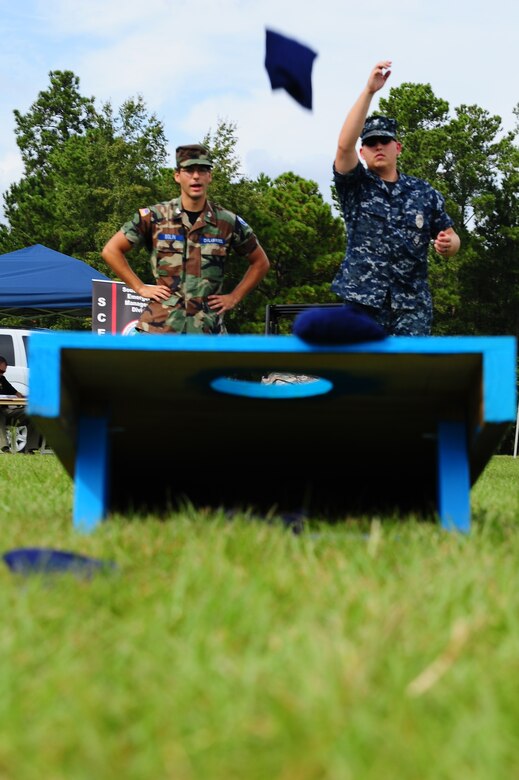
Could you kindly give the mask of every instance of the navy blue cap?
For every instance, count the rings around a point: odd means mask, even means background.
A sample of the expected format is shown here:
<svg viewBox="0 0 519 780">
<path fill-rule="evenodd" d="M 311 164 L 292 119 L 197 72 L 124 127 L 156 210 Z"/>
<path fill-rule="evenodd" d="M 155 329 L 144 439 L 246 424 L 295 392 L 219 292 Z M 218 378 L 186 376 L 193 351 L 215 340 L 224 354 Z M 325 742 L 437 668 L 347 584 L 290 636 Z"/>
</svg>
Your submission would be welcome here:
<svg viewBox="0 0 519 780">
<path fill-rule="evenodd" d="M 362 142 L 368 137 L 378 136 L 376 137 L 385 136 L 396 140 L 397 134 L 397 123 L 395 119 L 383 116 L 374 116 L 367 119 L 360 136 Z"/>
<path fill-rule="evenodd" d="M 313 61 L 318 54 L 308 47 L 292 39 L 266 28 L 266 49 L 265 66 L 268 73 L 272 89 L 284 88 L 299 104 L 308 109 L 312 110 L 312 84 L 311 80 Z"/>
</svg>

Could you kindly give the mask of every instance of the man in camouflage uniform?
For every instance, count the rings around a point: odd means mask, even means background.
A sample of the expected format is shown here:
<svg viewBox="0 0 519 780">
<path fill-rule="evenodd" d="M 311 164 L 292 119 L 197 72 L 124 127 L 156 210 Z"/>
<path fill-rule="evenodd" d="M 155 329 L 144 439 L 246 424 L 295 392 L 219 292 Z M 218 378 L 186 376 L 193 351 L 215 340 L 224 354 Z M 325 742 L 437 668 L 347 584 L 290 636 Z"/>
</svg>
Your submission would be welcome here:
<svg viewBox="0 0 519 780">
<path fill-rule="evenodd" d="M 366 118 L 373 95 L 384 85 L 390 74 L 391 62 L 387 60 L 378 63 L 372 71 L 366 86 L 347 116 L 340 133 L 334 167 L 334 181 L 343 211 L 348 237 L 346 256 L 332 283 L 332 290 L 348 303 L 356 305 L 383 326 L 390 335 L 430 335 L 432 320 L 432 302 L 428 282 L 427 259 L 429 243 L 433 240 L 435 251 L 443 257 L 451 257 L 459 250 L 460 240 L 452 227 L 453 221 L 445 211 L 443 196 L 423 180 L 400 173 L 397 168 L 397 159 L 402 147 L 396 138 L 396 120 L 381 116 Z M 360 155 L 366 167 L 359 160 L 356 150 L 358 136 L 361 140 Z"/>
<path fill-rule="evenodd" d="M 137 330 L 146 333 L 221 334 L 226 332 L 223 320 L 224 313 L 232 309 L 259 284 L 269 269 L 269 261 L 252 229 L 241 217 L 207 200 L 207 190 L 211 180 L 212 162 L 206 148 L 200 144 L 177 147 L 175 179 L 180 186 L 180 197 L 141 209 L 107 243 L 102 251 L 102 257 L 120 278 L 139 295 L 150 300 L 137 325 Z M 151 267 L 156 284 L 145 284 L 132 270 L 126 258 L 126 252 L 142 244 L 149 250 Z M 225 262 L 231 250 L 248 260 L 249 265 L 242 279 L 231 292 L 223 294 Z"/>
</svg>

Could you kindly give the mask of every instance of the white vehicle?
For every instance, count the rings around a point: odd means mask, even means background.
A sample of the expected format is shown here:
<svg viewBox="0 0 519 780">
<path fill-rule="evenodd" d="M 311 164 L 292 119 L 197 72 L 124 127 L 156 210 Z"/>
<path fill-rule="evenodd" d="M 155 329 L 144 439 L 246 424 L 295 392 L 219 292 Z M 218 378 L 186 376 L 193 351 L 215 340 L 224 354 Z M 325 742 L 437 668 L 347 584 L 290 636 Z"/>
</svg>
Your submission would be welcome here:
<svg viewBox="0 0 519 780">
<path fill-rule="evenodd" d="M 0 328 L 0 355 L 6 359 L 7 365 L 6 378 L 22 395 L 27 396 L 29 389 L 28 342 L 31 331 L 24 329 L 16 329 Z M 11 449 L 16 452 L 24 452 L 27 444 L 27 425 L 22 423 L 12 427 L 8 434 L 11 441 Z M 13 435 L 15 440 L 13 445 L 12 439 Z"/>
<path fill-rule="evenodd" d="M 28 393 L 28 380 L 29 376 L 28 361 L 28 338 L 31 332 L 30 330 L 18 329 L 8 329 L 0 328 L 0 355 L 6 359 L 7 365 L 6 378 L 19 392 L 26 396 Z"/>
</svg>

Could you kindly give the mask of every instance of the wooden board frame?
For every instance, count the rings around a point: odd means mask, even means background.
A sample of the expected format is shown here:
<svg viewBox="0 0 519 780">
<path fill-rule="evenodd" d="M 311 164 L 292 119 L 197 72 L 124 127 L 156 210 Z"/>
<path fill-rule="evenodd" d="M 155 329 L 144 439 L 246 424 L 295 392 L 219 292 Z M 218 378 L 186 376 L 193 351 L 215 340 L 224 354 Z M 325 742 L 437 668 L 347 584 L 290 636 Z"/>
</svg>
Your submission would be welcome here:
<svg viewBox="0 0 519 780">
<path fill-rule="evenodd" d="M 439 516 L 443 527 L 466 531 L 470 529 L 470 490 L 516 416 L 516 340 L 512 337 L 390 337 L 382 341 L 344 346 L 312 347 L 294 336 L 124 336 L 69 332 L 35 333 L 29 339 L 31 378 L 28 412 L 75 482 L 73 521 L 76 528 L 90 531 L 111 512 L 138 509 L 163 510 L 185 500 L 198 506 L 251 508 L 259 512 L 300 511 L 338 521 L 356 512 L 412 511 Z M 272 371 L 314 377 L 316 381 L 282 385 L 263 384 L 260 379 Z"/>
</svg>

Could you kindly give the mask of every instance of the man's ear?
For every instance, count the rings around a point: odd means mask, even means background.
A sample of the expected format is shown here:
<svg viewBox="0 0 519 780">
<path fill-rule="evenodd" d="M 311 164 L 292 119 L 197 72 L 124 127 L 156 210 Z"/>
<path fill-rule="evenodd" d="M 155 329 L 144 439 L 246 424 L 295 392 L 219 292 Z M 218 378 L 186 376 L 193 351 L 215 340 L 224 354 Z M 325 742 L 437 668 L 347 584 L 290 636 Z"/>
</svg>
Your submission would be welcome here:
<svg viewBox="0 0 519 780">
<path fill-rule="evenodd" d="M 358 150 L 358 155 L 359 153 L 360 158 L 364 160 L 363 149 L 363 148 L 361 145 Z"/>
<path fill-rule="evenodd" d="M 174 178 L 177 183 L 180 183 L 180 179 L 179 170 L 175 169 L 174 174 Z"/>
<path fill-rule="evenodd" d="M 397 141 L 396 143 L 396 147 L 397 155 L 401 155 L 400 154 L 402 150 L 402 143 Z"/>
</svg>

